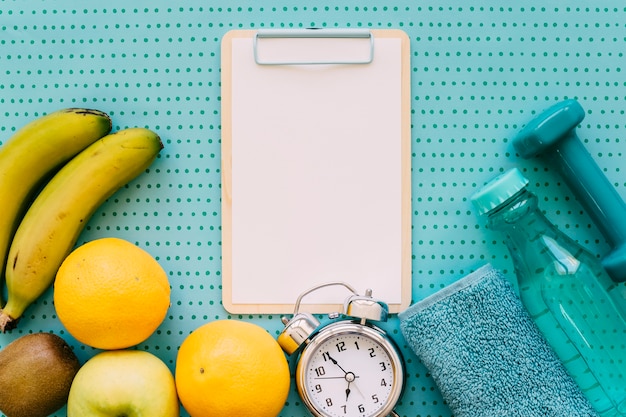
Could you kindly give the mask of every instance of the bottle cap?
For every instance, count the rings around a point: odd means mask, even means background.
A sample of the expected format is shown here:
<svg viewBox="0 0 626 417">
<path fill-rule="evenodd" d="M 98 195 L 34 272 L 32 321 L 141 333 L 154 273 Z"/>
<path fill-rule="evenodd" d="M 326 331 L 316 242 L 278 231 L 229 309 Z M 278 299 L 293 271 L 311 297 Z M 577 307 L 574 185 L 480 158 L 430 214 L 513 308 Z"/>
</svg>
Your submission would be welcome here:
<svg viewBox="0 0 626 417">
<path fill-rule="evenodd" d="M 499 206 L 524 188 L 525 188 L 529 181 L 525 178 L 517 168 L 513 168 L 490 181 L 481 189 L 472 196 L 471 200 L 480 215 L 485 214 Z"/>
</svg>

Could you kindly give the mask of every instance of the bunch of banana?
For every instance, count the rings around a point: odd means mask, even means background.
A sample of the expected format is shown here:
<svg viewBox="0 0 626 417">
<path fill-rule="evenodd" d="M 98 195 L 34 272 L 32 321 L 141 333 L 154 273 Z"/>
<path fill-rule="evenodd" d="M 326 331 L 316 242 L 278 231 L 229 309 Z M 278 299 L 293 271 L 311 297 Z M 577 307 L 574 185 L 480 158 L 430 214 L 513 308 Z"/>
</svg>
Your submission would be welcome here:
<svg viewBox="0 0 626 417">
<path fill-rule="evenodd" d="M 0 149 L 0 201 L 2 205 L 2 214 L 0 218 L 0 279 L 3 274 L 8 250 L 13 235 L 25 210 L 36 192 L 45 180 L 63 164 L 89 145 L 110 132 L 112 125 L 108 115 L 97 110 L 72 108 L 58 111 L 34 120 L 16 132 Z"/>
<path fill-rule="evenodd" d="M 107 115 L 98 111 L 73 109 L 59 112 L 43 118 L 22 129 L 0 149 L 0 196 L 4 197 L 4 204 L 9 201 L 18 208 L 13 209 L 12 220 L 9 224 L 5 216 L 1 216 L 0 232 L 5 243 L 0 248 L 3 261 L 9 244 L 5 276 L 8 296 L 7 303 L 0 312 L 0 331 L 5 331 L 14 327 L 26 308 L 36 300 L 53 282 L 57 269 L 73 247 L 89 219 L 100 205 L 121 187 L 144 171 L 155 159 L 163 146 L 158 134 L 144 128 L 129 128 L 110 134 L 111 122 Z M 41 125 L 47 117 L 49 123 L 68 114 L 87 115 L 97 118 L 97 122 L 87 122 L 87 118 L 48 133 Z M 72 138 L 90 136 L 86 144 L 72 153 L 67 149 L 71 140 L 61 141 L 59 132 Z M 37 158 L 38 164 L 50 167 L 44 174 L 41 166 L 36 166 L 37 181 L 31 179 L 28 192 L 23 191 L 25 177 L 33 177 Z M 56 155 L 62 153 L 45 142 L 54 141 L 57 147 L 64 148 L 65 160 Z M 46 160 L 42 147 L 55 156 L 57 163 Z M 32 201 L 27 198 L 34 191 L 39 191 Z M 30 203 L 22 218 L 19 212 Z M 50 179 L 41 189 L 41 181 Z M 91 124 L 99 125 L 99 129 L 94 129 Z M 55 172 L 60 163 L 64 165 Z"/>
</svg>

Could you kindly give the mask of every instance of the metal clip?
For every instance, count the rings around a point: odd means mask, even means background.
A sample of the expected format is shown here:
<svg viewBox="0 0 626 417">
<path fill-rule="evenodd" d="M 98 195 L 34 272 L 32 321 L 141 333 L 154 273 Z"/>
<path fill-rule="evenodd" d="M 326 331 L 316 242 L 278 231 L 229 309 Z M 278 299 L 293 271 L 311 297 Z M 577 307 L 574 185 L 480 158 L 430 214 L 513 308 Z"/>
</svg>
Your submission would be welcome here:
<svg viewBox="0 0 626 417">
<path fill-rule="evenodd" d="M 253 38 L 254 60 L 259 65 L 310 65 L 333 64 L 368 64 L 372 62 L 374 55 L 374 37 L 370 30 L 366 29 L 336 29 L 314 28 L 309 28 L 305 29 L 262 29 L 258 30 Z M 366 58 L 358 59 L 341 59 L 297 60 L 273 60 L 263 59 L 259 51 L 259 40 L 265 38 L 301 39 L 306 38 L 329 38 L 344 39 L 348 38 L 361 39 L 365 38 L 369 40 L 369 53 Z"/>
</svg>

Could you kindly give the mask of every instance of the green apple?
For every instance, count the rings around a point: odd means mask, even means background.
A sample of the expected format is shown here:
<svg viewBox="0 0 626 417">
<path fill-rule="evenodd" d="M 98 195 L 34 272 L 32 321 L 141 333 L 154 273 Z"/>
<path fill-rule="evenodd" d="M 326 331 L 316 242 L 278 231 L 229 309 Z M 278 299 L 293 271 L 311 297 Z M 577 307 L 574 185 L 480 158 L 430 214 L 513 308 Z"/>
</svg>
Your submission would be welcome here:
<svg viewBox="0 0 626 417">
<path fill-rule="evenodd" d="M 159 417 L 179 417 L 180 408 L 173 375 L 163 361 L 151 353 L 135 350 L 118 350 L 99 353 L 86 362 L 77 373 L 71 385 L 67 406 L 67 417 L 120 417 L 138 417 L 142 416 Z"/>
</svg>

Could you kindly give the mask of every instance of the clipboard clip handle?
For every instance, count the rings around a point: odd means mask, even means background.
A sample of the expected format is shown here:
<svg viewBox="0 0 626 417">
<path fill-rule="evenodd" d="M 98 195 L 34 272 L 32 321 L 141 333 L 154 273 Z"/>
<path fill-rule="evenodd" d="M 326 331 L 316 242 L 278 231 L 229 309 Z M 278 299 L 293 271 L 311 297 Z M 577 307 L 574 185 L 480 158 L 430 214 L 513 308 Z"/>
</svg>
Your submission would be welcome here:
<svg viewBox="0 0 626 417">
<path fill-rule="evenodd" d="M 315 28 L 306 28 L 304 29 L 259 29 L 255 34 L 253 38 L 254 59 L 256 64 L 261 65 L 312 65 L 347 64 L 369 64 L 373 61 L 374 55 L 374 35 L 369 29 L 355 29 L 347 28 L 337 29 Z M 299 60 L 267 59 L 263 58 L 260 52 L 261 47 L 259 39 L 305 39 L 309 38 L 326 39 L 363 39 L 368 40 L 368 53 L 361 57 L 346 59 L 335 58 L 331 59 Z"/>
</svg>

